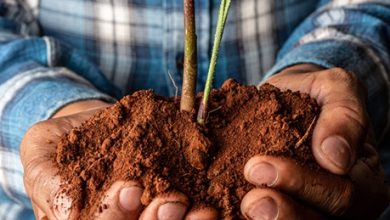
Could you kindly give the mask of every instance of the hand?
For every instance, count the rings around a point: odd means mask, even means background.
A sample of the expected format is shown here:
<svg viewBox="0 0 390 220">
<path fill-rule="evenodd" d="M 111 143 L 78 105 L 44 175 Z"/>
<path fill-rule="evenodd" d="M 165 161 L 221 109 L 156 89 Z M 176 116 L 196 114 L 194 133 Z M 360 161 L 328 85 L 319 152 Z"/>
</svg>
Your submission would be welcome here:
<svg viewBox="0 0 390 220">
<path fill-rule="evenodd" d="M 250 159 L 245 166 L 244 173 L 247 180 L 255 185 L 262 185 L 266 184 L 269 188 L 259 188 L 251 190 L 243 199 L 241 205 L 242 213 L 250 219 L 325 219 L 331 216 L 341 216 L 352 219 L 376 219 L 389 203 L 389 192 L 381 166 L 374 139 L 368 122 L 368 118 L 365 107 L 365 94 L 356 77 L 339 68 L 323 70 L 317 66 L 309 65 L 297 65 L 271 77 L 268 82 L 282 89 L 298 90 L 305 93 L 316 99 L 321 107 L 321 112 L 313 132 L 312 143 L 312 150 L 315 158 L 319 165 L 331 173 L 339 175 L 346 175 L 351 179 L 319 173 L 299 165 L 288 159 L 265 156 L 256 156 Z"/>
<path fill-rule="evenodd" d="M 86 120 L 99 110 L 110 105 L 100 101 L 93 100 L 73 103 L 65 107 L 55 114 L 52 119 L 41 122 L 35 125 L 26 133 L 21 145 L 21 157 L 24 169 L 24 184 L 28 194 L 31 199 L 34 212 L 37 220 L 48 219 L 78 219 L 79 210 L 72 206 L 72 200 L 66 195 L 61 193 L 60 184 L 61 184 L 53 157 L 55 154 L 57 143 L 62 135 L 66 133 Z M 188 198 L 179 193 L 173 193 L 156 198 L 143 210 L 140 199 L 143 192 L 142 187 L 136 182 L 132 182 L 118 181 L 112 185 L 106 193 L 103 203 L 108 205 L 108 209 L 103 212 L 96 215 L 95 219 L 114 220 L 131 219 L 158 220 L 168 219 L 175 220 L 183 219 L 186 214 L 186 219 L 197 219 L 210 220 L 217 219 L 217 214 L 215 210 L 209 209 L 204 209 L 186 212 L 189 205 Z"/>
</svg>

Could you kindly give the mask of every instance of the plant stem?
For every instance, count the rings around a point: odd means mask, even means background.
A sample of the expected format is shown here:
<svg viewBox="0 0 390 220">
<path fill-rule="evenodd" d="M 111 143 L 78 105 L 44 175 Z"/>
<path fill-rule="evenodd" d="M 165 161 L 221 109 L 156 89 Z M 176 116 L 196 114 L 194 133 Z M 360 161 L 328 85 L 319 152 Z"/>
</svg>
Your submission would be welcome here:
<svg viewBox="0 0 390 220">
<path fill-rule="evenodd" d="M 231 1 L 232 0 L 221 0 L 221 3 L 219 11 L 217 25 L 217 29 L 215 35 L 213 48 L 207 78 L 202 101 L 200 105 L 197 118 L 197 122 L 202 125 L 204 125 L 207 118 L 209 96 L 211 91 L 214 77 L 218 54 L 223 33 Z"/>
<path fill-rule="evenodd" d="M 196 87 L 197 75 L 197 40 L 195 22 L 195 15 L 194 0 L 184 0 L 184 18 L 185 38 L 184 65 L 183 76 L 182 93 L 180 109 L 183 111 L 191 112 L 194 108 Z"/>
</svg>

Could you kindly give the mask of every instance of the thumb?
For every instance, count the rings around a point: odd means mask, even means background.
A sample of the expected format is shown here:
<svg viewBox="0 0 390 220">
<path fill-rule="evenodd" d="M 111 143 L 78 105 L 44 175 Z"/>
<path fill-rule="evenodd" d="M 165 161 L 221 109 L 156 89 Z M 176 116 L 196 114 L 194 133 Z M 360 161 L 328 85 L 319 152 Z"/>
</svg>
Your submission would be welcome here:
<svg viewBox="0 0 390 220">
<path fill-rule="evenodd" d="M 274 85 L 283 89 L 299 90 L 303 92 L 309 93 L 311 97 L 316 99 L 322 109 L 313 132 L 312 143 L 312 148 L 313 154 L 319 164 L 324 168 L 335 174 L 344 174 L 348 172 L 356 160 L 356 155 L 364 139 L 367 128 L 367 114 L 364 107 L 365 101 L 363 90 L 357 78 L 353 75 L 339 68 L 334 68 L 315 72 L 301 73 L 285 71 L 269 79 L 269 83 Z"/>
</svg>

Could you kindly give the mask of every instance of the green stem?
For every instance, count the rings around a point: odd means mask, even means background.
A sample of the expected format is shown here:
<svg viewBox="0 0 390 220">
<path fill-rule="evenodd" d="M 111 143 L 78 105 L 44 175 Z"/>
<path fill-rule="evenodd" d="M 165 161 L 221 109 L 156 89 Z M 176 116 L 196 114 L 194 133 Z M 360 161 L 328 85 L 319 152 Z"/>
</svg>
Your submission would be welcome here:
<svg viewBox="0 0 390 220">
<path fill-rule="evenodd" d="M 229 8 L 232 0 L 221 0 L 221 3 L 219 11 L 217 25 L 217 29 L 215 35 L 213 48 L 207 78 L 206 84 L 205 86 L 203 98 L 199 108 L 197 120 L 198 124 L 204 125 L 207 118 L 209 96 L 212 89 L 212 87 L 215 71 L 220 45 L 223 34 L 224 29 L 228 14 Z"/>
</svg>

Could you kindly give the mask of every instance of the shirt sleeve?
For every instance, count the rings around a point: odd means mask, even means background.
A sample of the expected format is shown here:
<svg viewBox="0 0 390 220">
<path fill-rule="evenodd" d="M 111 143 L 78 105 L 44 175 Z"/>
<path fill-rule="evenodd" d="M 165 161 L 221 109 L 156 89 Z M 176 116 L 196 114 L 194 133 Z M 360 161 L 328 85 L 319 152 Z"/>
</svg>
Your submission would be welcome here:
<svg viewBox="0 0 390 220">
<path fill-rule="evenodd" d="M 30 201 L 27 197 L 23 184 L 23 170 L 19 155 L 19 145 L 27 129 L 37 122 L 50 118 L 58 109 L 69 103 L 81 100 L 94 99 L 99 99 L 107 101 L 113 101 L 121 96 L 119 90 L 110 83 L 94 64 L 73 49 L 52 38 L 40 35 L 38 25 L 34 17 L 34 12 L 25 5 L 27 1 L 9 0 L 0 2 L 0 219 L 33 219 Z"/>
<path fill-rule="evenodd" d="M 389 81 L 390 59 L 389 54 L 390 50 L 389 46 L 390 32 L 390 5 L 389 1 L 359 0 L 350 0 L 348 1 L 323 1 L 319 8 L 302 23 L 293 33 L 278 54 L 276 65 L 268 72 L 267 76 L 274 74 L 289 66 L 302 63 L 312 63 L 326 68 L 337 67 L 343 68 L 357 75 L 368 89 L 368 110 L 378 139 L 382 139 L 389 127 Z"/>
</svg>

